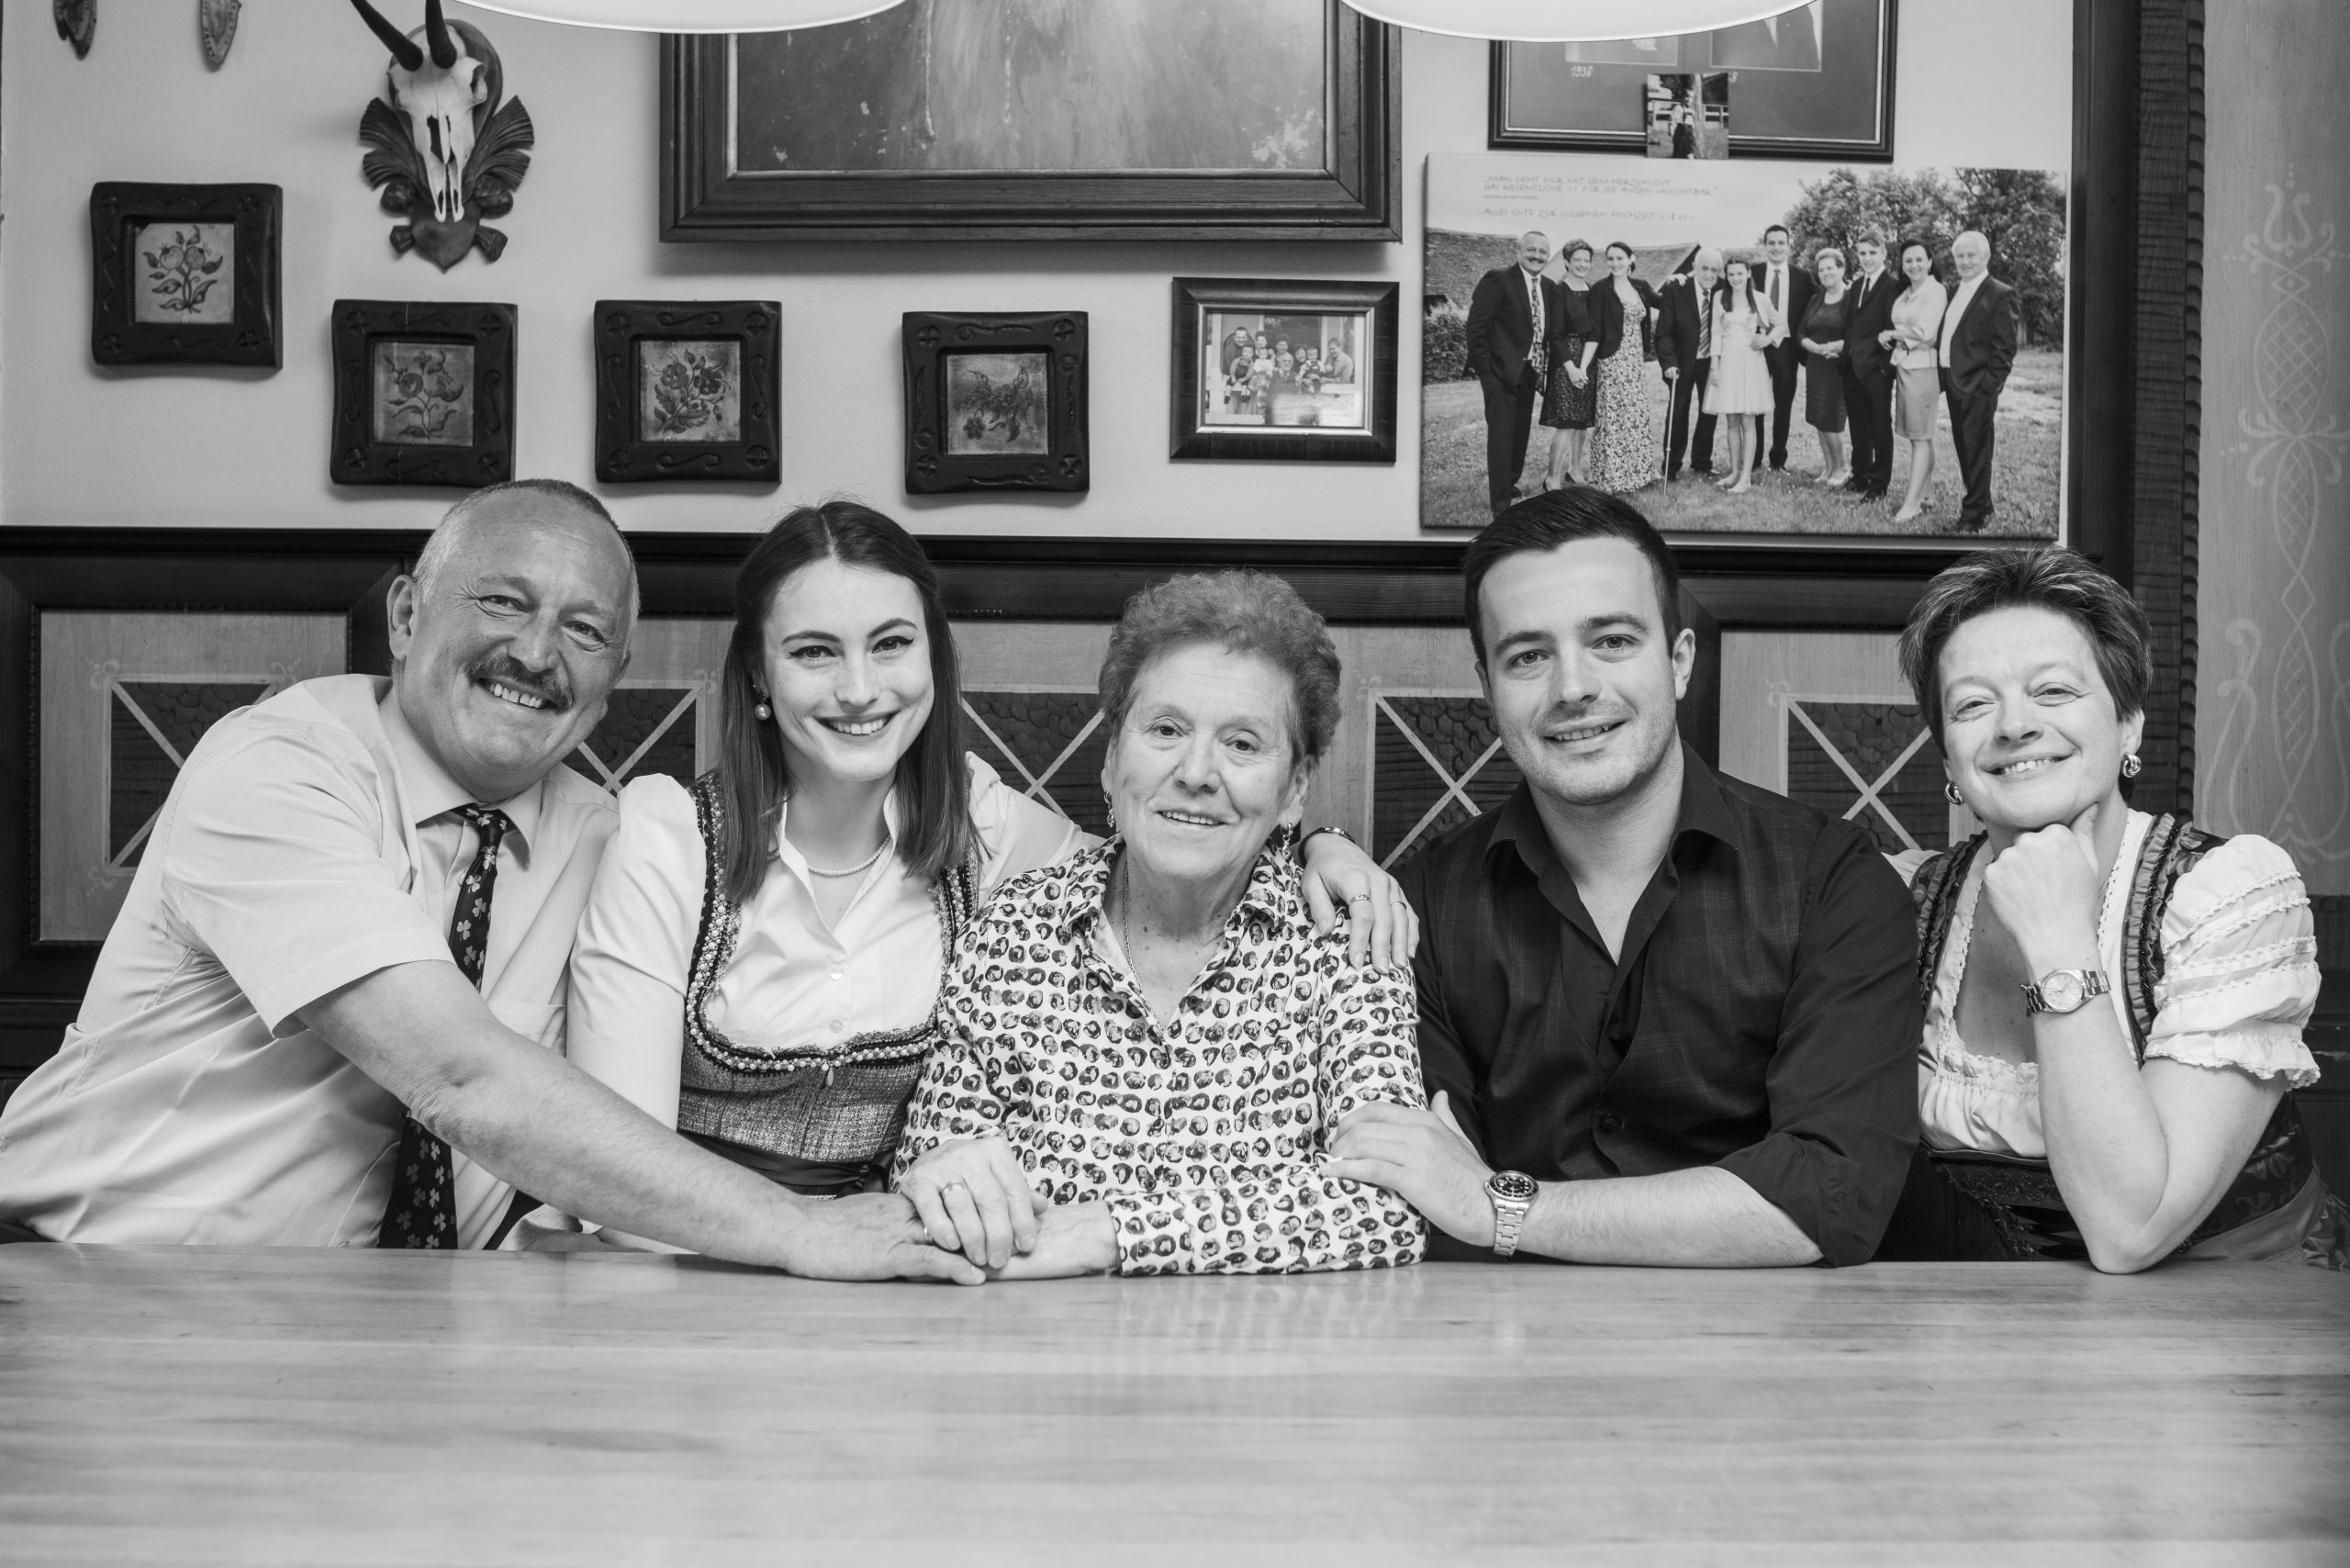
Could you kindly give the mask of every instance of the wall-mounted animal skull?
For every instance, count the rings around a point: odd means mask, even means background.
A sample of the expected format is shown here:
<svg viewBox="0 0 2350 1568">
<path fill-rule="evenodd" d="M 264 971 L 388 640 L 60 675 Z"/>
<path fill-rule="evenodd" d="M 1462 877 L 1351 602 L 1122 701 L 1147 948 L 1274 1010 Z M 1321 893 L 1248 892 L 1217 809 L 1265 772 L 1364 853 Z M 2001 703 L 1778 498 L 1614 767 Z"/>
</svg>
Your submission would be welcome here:
<svg viewBox="0 0 2350 1568">
<path fill-rule="evenodd" d="M 446 271 L 476 244 L 492 262 L 503 252 L 507 237 L 480 220 L 510 210 L 514 192 L 526 174 L 535 132 L 520 99 L 502 103 L 502 62 L 485 36 L 470 24 L 446 22 L 440 0 L 426 0 L 425 24 L 413 33 L 402 34 L 366 0 L 352 0 L 356 11 L 391 51 L 386 97 L 371 101 L 360 125 L 361 139 L 369 148 L 362 170 L 381 194 L 385 209 L 410 219 L 391 230 L 392 244 L 403 254 L 413 248 Z"/>
</svg>

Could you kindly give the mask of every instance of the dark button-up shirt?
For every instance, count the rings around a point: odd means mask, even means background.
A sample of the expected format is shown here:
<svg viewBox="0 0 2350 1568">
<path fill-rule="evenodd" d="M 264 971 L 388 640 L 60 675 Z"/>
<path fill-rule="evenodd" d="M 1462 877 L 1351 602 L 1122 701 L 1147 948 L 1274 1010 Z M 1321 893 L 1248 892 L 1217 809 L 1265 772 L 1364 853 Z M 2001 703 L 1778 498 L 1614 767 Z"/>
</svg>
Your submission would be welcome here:
<svg viewBox="0 0 2350 1568">
<path fill-rule="evenodd" d="M 1617 958 L 1611 958 L 1567 868 L 1557 859 L 1527 785 L 1498 812 L 1462 825 L 1408 866 L 1402 879 L 1427 931 L 1416 962 L 1423 1070 L 1428 1091 L 1443 1090 L 1490 1164 L 1549 1181 L 1646 1175 L 1712 1164 L 1735 1174 L 1789 1216 L 1835 1265 L 1866 1260 L 1898 1198 L 1918 1135 L 1916 1043 L 1919 1036 L 1914 924 L 1903 883 L 1857 826 L 1718 774 L 1684 748 L 1684 783 L 1673 844 L 1634 907 Z"/>
</svg>

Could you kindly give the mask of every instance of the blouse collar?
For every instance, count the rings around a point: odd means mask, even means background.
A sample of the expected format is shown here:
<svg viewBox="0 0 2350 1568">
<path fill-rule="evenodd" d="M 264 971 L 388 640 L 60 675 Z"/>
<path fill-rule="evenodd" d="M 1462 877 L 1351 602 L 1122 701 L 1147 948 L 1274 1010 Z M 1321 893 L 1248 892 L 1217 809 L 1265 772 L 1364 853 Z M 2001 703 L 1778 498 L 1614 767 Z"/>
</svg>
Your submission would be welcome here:
<svg viewBox="0 0 2350 1568">
<path fill-rule="evenodd" d="M 1299 868 L 1293 849 L 1297 830 L 1287 826 L 1277 829 L 1260 851 L 1226 926 L 1244 914 L 1276 926 L 1302 897 Z M 1063 942 L 1074 941 L 1083 928 L 1105 915 L 1106 892 L 1111 869 L 1124 847 L 1123 834 L 1114 834 L 1107 840 L 1068 859 L 1061 868 L 1068 883 L 1066 901 L 1059 914 L 1057 934 Z"/>
</svg>

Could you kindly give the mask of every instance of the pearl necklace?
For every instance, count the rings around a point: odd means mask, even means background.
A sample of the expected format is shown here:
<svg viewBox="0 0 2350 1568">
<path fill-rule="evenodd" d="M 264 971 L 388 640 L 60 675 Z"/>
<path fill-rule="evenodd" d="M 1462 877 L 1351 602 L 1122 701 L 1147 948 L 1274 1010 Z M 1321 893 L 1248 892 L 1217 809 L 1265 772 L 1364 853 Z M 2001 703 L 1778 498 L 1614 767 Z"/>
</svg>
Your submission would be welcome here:
<svg viewBox="0 0 2350 1568">
<path fill-rule="evenodd" d="M 870 869 L 890 847 L 893 839 L 886 833 L 876 850 L 862 862 L 854 867 L 837 870 L 817 868 L 811 863 L 807 864 L 810 873 L 814 876 L 834 879 L 843 879 L 861 874 Z"/>
</svg>

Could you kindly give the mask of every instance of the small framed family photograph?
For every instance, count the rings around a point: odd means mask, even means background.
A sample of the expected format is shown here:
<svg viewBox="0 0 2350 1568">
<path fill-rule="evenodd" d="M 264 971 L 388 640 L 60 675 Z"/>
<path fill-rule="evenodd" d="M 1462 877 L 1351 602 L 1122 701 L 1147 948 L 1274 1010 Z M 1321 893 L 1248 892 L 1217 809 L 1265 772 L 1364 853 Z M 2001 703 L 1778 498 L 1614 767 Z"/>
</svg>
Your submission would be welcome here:
<svg viewBox="0 0 2350 1568">
<path fill-rule="evenodd" d="M 1179 277 L 1174 279 L 1170 403 L 1171 458 L 1393 463 L 1396 455 L 1396 387 L 1399 285 L 1386 283 Z"/>
<path fill-rule="evenodd" d="M 335 386 L 330 479 L 343 485 L 425 486 L 475 488 L 512 478 L 517 310 L 504 303 L 400 302 L 338 299 L 331 313 Z"/>
<path fill-rule="evenodd" d="M 1088 316 L 1083 312 L 1025 314 L 955 314 L 908 312 L 903 317 L 907 489 L 916 495 L 989 489 L 1084 491 L 1091 487 L 1088 446 Z"/>
<path fill-rule="evenodd" d="M 1582 43 L 1496 42 L 1492 45 L 1488 145 L 1499 149 L 1639 151 L 1651 147 L 1657 125 L 1651 85 L 1658 77 L 1725 72 L 1736 118 L 1735 130 L 1723 127 L 1729 157 L 1891 162 L 1897 0 L 1813 0 L 1774 16 L 1707 32 Z M 1703 157 L 1705 120 L 1693 116 L 1689 152 L 1654 154 Z"/>
<path fill-rule="evenodd" d="M 595 307 L 597 353 L 597 477 L 603 482 L 681 481 L 780 481 L 776 414 L 779 394 L 778 343 L 779 305 L 771 301 L 605 301 Z"/>
<path fill-rule="evenodd" d="M 281 365 L 280 250 L 283 195 L 275 185 L 171 185 L 104 182 L 93 186 L 90 203 L 93 270 L 91 353 L 99 364 L 213 364 L 277 366 Z"/>
</svg>

